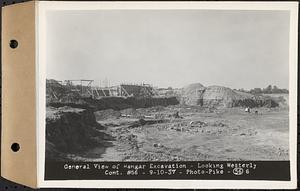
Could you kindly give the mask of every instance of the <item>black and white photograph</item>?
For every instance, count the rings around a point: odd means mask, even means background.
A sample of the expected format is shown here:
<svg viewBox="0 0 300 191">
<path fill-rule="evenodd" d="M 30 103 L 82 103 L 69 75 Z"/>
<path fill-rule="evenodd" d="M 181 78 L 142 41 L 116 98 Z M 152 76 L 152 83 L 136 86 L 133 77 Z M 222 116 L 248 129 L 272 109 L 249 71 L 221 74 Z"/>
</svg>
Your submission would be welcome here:
<svg viewBox="0 0 300 191">
<path fill-rule="evenodd" d="M 48 15 L 48 25 L 51 32 L 47 40 L 53 49 L 49 49 L 49 63 L 47 67 L 46 96 L 47 101 L 46 136 L 47 144 L 46 157 L 58 160 L 87 161 L 161 161 L 218 160 L 289 160 L 289 120 L 288 116 L 289 78 L 288 52 L 289 24 L 289 13 L 285 11 L 248 11 L 174 10 L 161 11 L 109 10 L 111 11 L 67 12 L 53 12 Z"/>
<path fill-rule="evenodd" d="M 54 10 L 46 12 L 44 26 L 47 32 L 45 62 L 45 164 L 61 163 L 66 164 L 66 168 L 73 168 L 67 163 L 130 162 L 171 162 L 181 169 L 180 162 L 199 161 L 238 161 L 290 161 L 291 136 L 290 115 L 290 96 L 291 86 L 290 61 L 291 15 L 289 10 L 197 9 L 117 9 L 81 10 Z"/>
</svg>

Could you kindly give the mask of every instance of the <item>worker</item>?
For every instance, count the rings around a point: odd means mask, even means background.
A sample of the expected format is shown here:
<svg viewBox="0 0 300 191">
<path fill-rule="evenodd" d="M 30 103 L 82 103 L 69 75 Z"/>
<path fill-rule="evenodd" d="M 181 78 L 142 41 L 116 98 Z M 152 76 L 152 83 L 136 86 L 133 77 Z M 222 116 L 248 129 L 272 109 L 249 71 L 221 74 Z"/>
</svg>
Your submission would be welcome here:
<svg viewBox="0 0 300 191">
<path fill-rule="evenodd" d="M 247 107 L 245 108 L 245 112 L 251 113 L 249 112 L 251 112 L 249 107 Z"/>
</svg>

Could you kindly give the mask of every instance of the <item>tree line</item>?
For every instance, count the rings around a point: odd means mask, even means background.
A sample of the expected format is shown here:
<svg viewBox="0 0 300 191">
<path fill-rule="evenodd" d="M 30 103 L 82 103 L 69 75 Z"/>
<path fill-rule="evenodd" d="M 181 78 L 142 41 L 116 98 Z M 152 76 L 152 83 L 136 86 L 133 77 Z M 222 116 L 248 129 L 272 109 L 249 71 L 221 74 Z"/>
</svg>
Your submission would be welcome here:
<svg viewBox="0 0 300 191">
<path fill-rule="evenodd" d="M 249 90 L 249 91 L 242 89 L 237 90 L 239 91 L 255 94 L 270 94 L 285 93 L 289 93 L 289 90 L 285 89 L 278 88 L 276 85 L 272 86 L 273 85 L 269 85 L 265 88 L 255 88 Z"/>
</svg>

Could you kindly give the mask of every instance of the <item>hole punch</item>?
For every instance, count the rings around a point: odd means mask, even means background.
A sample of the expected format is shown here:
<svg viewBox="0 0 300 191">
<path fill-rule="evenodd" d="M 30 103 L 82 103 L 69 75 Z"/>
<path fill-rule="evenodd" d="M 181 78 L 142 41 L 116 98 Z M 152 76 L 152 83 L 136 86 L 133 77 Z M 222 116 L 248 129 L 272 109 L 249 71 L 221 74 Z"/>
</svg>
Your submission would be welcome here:
<svg viewBox="0 0 300 191">
<path fill-rule="evenodd" d="M 14 49 L 18 47 L 18 41 L 16 40 L 11 40 L 9 45 L 10 45 L 11 48 Z"/>
<path fill-rule="evenodd" d="M 11 146 L 12 151 L 17 152 L 20 150 L 20 145 L 17 143 L 13 143 Z"/>
</svg>

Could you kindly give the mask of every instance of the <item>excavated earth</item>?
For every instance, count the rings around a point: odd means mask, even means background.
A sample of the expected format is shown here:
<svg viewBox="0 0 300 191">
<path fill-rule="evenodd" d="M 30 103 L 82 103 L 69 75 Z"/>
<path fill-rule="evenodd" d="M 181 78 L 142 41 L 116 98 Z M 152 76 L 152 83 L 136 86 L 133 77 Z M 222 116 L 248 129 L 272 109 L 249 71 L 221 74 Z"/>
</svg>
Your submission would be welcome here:
<svg viewBox="0 0 300 191">
<path fill-rule="evenodd" d="M 52 107 L 47 108 L 47 157 L 54 160 L 93 161 L 170 161 L 183 160 L 187 161 L 198 160 L 289 160 L 289 131 L 288 108 L 268 108 L 264 107 L 253 108 L 251 113 L 246 113 L 242 107 L 216 109 L 197 106 L 174 105 L 165 107 L 161 106 L 135 109 L 131 108 L 120 110 L 109 109 L 100 111 L 67 107 L 56 108 Z"/>
<path fill-rule="evenodd" d="M 104 132 L 101 132 L 98 130 L 103 128 L 100 124 L 96 122 L 95 116 L 92 110 L 82 109 L 65 106 L 60 108 L 48 107 L 46 109 L 46 156 L 47 160 L 68 160 L 66 153 L 71 155 L 76 154 L 80 152 L 88 150 L 96 145 L 103 148 L 109 145 L 105 140 L 110 140 L 113 138 Z"/>
</svg>

